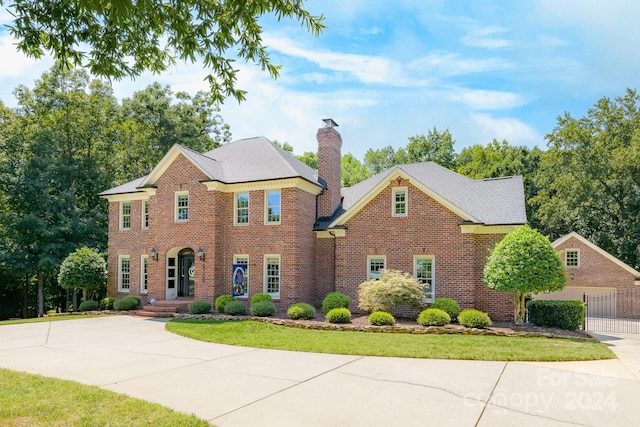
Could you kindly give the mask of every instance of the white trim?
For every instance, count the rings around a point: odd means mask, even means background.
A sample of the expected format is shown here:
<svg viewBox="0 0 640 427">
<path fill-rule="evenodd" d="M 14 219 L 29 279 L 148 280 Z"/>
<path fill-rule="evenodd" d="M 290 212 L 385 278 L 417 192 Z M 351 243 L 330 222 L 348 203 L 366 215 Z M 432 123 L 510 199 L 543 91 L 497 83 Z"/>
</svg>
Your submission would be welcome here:
<svg viewBox="0 0 640 427">
<path fill-rule="evenodd" d="M 578 248 L 565 248 L 564 251 L 564 266 L 567 268 L 580 268 L 580 249 Z M 576 262 L 577 260 L 577 265 L 568 265 L 568 260 L 567 256 L 568 252 L 573 252 L 577 253 Z"/>
<path fill-rule="evenodd" d="M 367 281 L 379 278 L 380 277 L 375 277 L 371 275 L 371 261 L 375 259 L 382 259 L 383 261 L 383 268 L 380 270 L 386 270 L 387 268 L 387 260 L 386 255 L 368 255 L 367 258 L 367 268 L 366 273 Z M 382 273 L 380 273 L 381 277 Z"/>
<path fill-rule="evenodd" d="M 145 293 L 144 294 L 148 293 L 148 277 L 149 259 L 149 255 L 141 255 L 140 260 L 141 260 L 140 265 L 140 294 Z M 145 273 L 145 260 L 146 262 L 146 276 Z M 146 282 L 146 289 L 145 286 L 145 280 Z"/>
<path fill-rule="evenodd" d="M 346 229 L 337 229 L 333 230 L 325 230 L 315 231 L 316 237 L 319 238 L 330 238 L 341 237 L 345 237 L 346 233 Z"/>
<path fill-rule="evenodd" d="M 141 201 L 141 229 L 144 230 L 148 230 L 149 228 L 149 223 L 145 224 L 145 220 L 149 217 L 149 200 L 147 199 Z"/>
<path fill-rule="evenodd" d="M 131 260 L 129 255 L 118 255 L 118 292 L 129 292 L 131 284 Z M 129 288 L 123 288 L 123 276 L 122 261 L 126 259 L 129 263 L 129 272 L 128 270 L 129 278 Z"/>
<path fill-rule="evenodd" d="M 392 217 L 408 217 L 408 186 L 398 186 L 396 187 L 392 187 L 391 206 L 391 211 Z M 404 213 L 397 213 L 396 210 L 398 203 L 396 200 L 396 194 L 403 191 L 404 195 Z"/>
<path fill-rule="evenodd" d="M 281 224 L 282 220 L 282 191 L 279 189 L 273 189 L 269 190 L 264 190 L 264 225 L 277 225 Z M 279 209 L 278 217 L 278 221 L 269 221 L 269 202 L 268 198 L 270 193 L 275 193 L 276 191 L 278 194 L 279 200 L 278 211 Z"/>
<path fill-rule="evenodd" d="M 263 258 L 263 292 L 271 295 L 273 299 L 279 299 L 281 291 L 282 285 L 282 277 L 281 254 L 265 254 Z M 278 292 L 269 293 L 267 290 L 267 271 L 268 259 L 276 259 L 277 257 L 278 263 Z"/>
<path fill-rule="evenodd" d="M 566 241 L 573 237 L 584 244 L 616 264 L 627 271 L 632 274 L 638 279 L 640 279 L 640 272 L 631 267 L 620 260 L 599 247 L 582 236 L 575 232 L 572 232 L 562 237 L 561 237 L 552 243 L 552 247 L 556 248 Z"/>
<path fill-rule="evenodd" d="M 250 192 L 238 192 L 234 193 L 234 210 L 233 214 L 234 218 L 233 220 L 234 222 L 234 226 L 248 226 L 249 224 L 250 206 Z M 243 195 L 241 194 L 246 194 L 247 196 L 247 222 L 245 223 L 239 223 L 238 220 L 238 196 Z"/>
<path fill-rule="evenodd" d="M 323 192 L 323 188 L 302 178 L 296 177 L 298 178 L 290 178 L 271 180 L 246 182 L 229 184 L 218 181 L 210 181 L 202 183 L 206 186 L 208 191 L 217 191 L 226 193 L 239 192 L 261 191 L 269 189 L 273 189 L 296 188 L 305 191 L 314 195 L 318 195 Z"/>
<path fill-rule="evenodd" d="M 238 264 L 237 259 L 242 258 L 246 259 L 247 263 L 246 262 L 245 276 L 246 288 L 247 292 L 246 294 L 241 296 L 237 296 L 237 298 L 246 299 L 248 298 L 249 294 L 249 266 L 250 258 L 248 254 L 234 254 L 233 257 L 233 264 Z"/>
<path fill-rule="evenodd" d="M 473 224 L 463 224 L 459 226 L 462 234 L 507 234 L 521 227 L 523 225 L 495 225 Z"/>
<path fill-rule="evenodd" d="M 174 222 L 188 222 L 190 213 L 189 210 L 189 191 L 177 191 L 175 192 L 174 193 Z M 181 196 L 185 196 L 186 194 L 187 198 L 187 207 L 186 205 L 187 213 L 187 217 L 184 219 L 180 219 L 179 216 L 179 210 L 178 201 Z"/>
<path fill-rule="evenodd" d="M 119 230 L 130 230 L 132 221 L 131 222 L 132 210 L 132 204 L 130 200 L 125 200 L 127 201 L 121 201 L 119 204 Z M 128 221 L 129 223 L 128 227 L 124 227 L 124 207 L 125 203 L 129 205 Z"/>
<path fill-rule="evenodd" d="M 413 255 L 413 277 L 418 281 L 417 274 L 417 261 L 421 259 L 426 259 L 431 260 L 431 278 L 432 294 L 431 298 L 424 298 L 423 301 L 426 302 L 431 302 L 435 301 L 436 274 L 435 269 L 435 255 Z"/>
</svg>

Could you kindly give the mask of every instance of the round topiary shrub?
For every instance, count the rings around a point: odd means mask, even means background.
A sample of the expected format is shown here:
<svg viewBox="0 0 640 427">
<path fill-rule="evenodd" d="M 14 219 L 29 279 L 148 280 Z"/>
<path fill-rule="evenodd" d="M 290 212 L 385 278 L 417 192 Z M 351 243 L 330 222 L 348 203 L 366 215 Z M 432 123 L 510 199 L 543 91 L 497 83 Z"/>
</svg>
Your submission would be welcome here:
<svg viewBox="0 0 640 427">
<path fill-rule="evenodd" d="M 114 303 L 114 309 L 120 311 L 128 311 L 137 309 L 141 305 L 141 301 L 140 297 L 136 296 L 127 296 L 120 299 L 117 299 Z"/>
<path fill-rule="evenodd" d="M 417 323 L 423 326 L 443 326 L 450 323 L 451 319 L 448 313 L 443 310 L 436 308 L 429 308 L 423 311 L 418 315 Z"/>
<path fill-rule="evenodd" d="M 322 310 L 325 314 L 333 309 L 338 308 L 348 308 L 350 304 L 350 298 L 346 295 L 339 292 L 332 292 L 326 295 L 322 303 Z"/>
<path fill-rule="evenodd" d="M 305 319 L 307 320 L 315 318 L 316 310 L 312 305 L 305 303 L 297 303 L 290 306 L 287 311 L 287 315 L 289 318 L 294 320 Z"/>
<path fill-rule="evenodd" d="M 230 302 L 235 300 L 235 298 L 231 295 L 222 295 L 218 297 L 217 297 L 214 303 L 215 309 L 218 313 L 224 313 L 225 306 Z"/>
<path fill-rule="evenodd" d="M 244 302 L 237 300 L 233 299 L 233 300 L 228 302 L 224 307 L 224 313 L 230 315 L 245 315 L 246 313 L 246 306 Z"/>
<path fill-rule="evenodd" d="M 380 311 L 371 313 L 368 317 L 369 325 L 380 326 L 390 326 L 395 324 L 395 319 L 391 313 Z"/>
<path fill-rule="evenodd" d="M 88 301 L 84 301 L 78 306 L 79 311 L 95 311 L 99 309 L 99 303 L 96 301 L 90 300 L 86 300 Z"/>
<path fill-rule="evenodd" d="M 472 328 L 485 328 L 491 326 L 492 322 L 487 314 L 478 310 L 472 309 L 466 309 L 461 312 L 458 317 L 458 322 L 463 325 Z"/>
<path fill-rule="evenodd" d="M 454 299 L 448 298 L 438 298 L 431 304 L 429 308 L 435 308 L 440 309 L 446 312 L 449 316 L 451 320 L 456 320 L 460 312 L 460 308 L 458 304 Z"/>
<path fill-rule="evenodd" d="M 205 314 L 210 313 L 211 309 L 211 305 L 209 302 L 201 300 L 196 300 L 189 303 L 188 307 L 191 314 Z"/>
<path fill-rule="evenodd" d="M 259 294 L 254 294 L 251 298 L 250 305 L 252 306 L 262 301 L 266 301 L 271 302 L 273 301 L 271 295 L 263 293 L 257 293 Z"/>
<path fill-rule="evenodd" d="M 250 309 L 251 315 L 259 317 L 266 317 L 271 316 L 276 312 L 276 308 L 273 302 L 264 300 L 256 303 L 252 304 Z"/>
<path fill-rule="evenodd" d="M 109 297 L 105 297 L 100 301 L 99 305 L 99 309 L 102 310 L 112 310 L 114 307 L 114 303 L 116 300 L 116 298 Z"/>
<path fill-rule="evenodd" d="M 336 308 L 330 310 L 326 315 L 326 321 L 332 323 L 350 323 L 351 319 L 351 313 L 348 308 L 340 307 Z"/>
</svg>

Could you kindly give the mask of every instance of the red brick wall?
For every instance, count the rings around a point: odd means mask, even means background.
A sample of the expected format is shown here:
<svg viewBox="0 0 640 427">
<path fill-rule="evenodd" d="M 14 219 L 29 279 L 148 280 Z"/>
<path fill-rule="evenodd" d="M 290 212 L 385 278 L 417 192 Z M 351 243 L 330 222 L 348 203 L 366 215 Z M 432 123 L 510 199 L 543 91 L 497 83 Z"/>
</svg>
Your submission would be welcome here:
<svg viewBox="0 0 640 427">
<path fill-rule="evenodd" d="M 317 130 L 318 152 L 318 174 L 320 178 L 325 180 L 328 188 L 319 198 L 318 213 L 319 217 L 330 217 L 340 204 L 341 200 L 341 150 L 342 140 L 340 135 L 334 127 L 324 127 Z"/>
<path fill-rule="evenodd" d="M 497 292 L 486 287 L 483 281 L 483 271 L 488 257 L 495 246 L 504 236 L 504 234 L 479 234 L 473 236 L 475 251 L 475 279 L 476 309 L 489 313 L 492 320 L 499 321 L 513 320 L 514 316 L 513 310 L 514 306 L 513 301 L 513 294 L 505 292 Z"/>
</svg>

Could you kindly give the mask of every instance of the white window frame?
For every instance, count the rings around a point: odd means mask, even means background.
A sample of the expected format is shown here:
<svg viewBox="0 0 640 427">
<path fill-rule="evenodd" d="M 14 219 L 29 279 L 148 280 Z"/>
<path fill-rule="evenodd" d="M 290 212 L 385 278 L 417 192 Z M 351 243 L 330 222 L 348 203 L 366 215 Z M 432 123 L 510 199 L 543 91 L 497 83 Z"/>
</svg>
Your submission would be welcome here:
<svg viewBox="0 0 640 427">
<path fill-rule="evenodd" d="M 264 217 L 264 221 L 266 225 L 276 225 L 281 224 L 282 214 L 282 191 L 279 189 L 273 189 L 271 190 L 265 190 L 264 195 L 264 204 L 265 208 Z M 269 214 L 269 209 L 277 205 L 269 205 L 269 194 L 278 192 L 279 202 L 277 206 L 278 210 L 278 221 L 270 221 Z"/>
<path fill-rule="evenodd" d="M 240 192 L 238 193 L 234 193 L 234 225 L 239 226 L 249 226 L 250 199 L 250 192 Z M 247 204 L 246 208 L 242 208 L 238 206 L 238 198 L 242 195 L 247 195 Z M 238 222 L 239 217 L 238 213 L 240 209 L 247 210 L 247 222 Z"/>
<path fill-rule="evenodd" d="M 263 292 L 269 294 L 274 299 L 280 299 L 281 285 L 282 285 L 281 280 L 282 267 L 281 266 L 281 256 L 278 254 L 264 254 L 263 275 Z M 277 259 L 278 271 L 277 279 L 278 283 L 278 292 L 268 292 L 268 283 L 269 277 L 276 277 L 274 276 L 269 276 L 269 272 L 268 267 L 270 259 Z"/>
<path fill-rule="evenodd" d="M 149 259 L 148 255 L 141 255 L 140 272 L 140 293 L 148 293 L 148 275 Z"/>
<path fill-rule="evenodd" d="M 130 230 L 131 226 L 131 211 L 132 207 L 131 205 L 131 201 L 122 201 L 119 208 L 120 214 L 120 230 Z M 126 204 L 127 205 L 128 205 L 129 210 L 128 214 L 125 214 L 124 209 Z M 129 225 L 125 226 L 125 218 L 129 219 L 128 220 L 128 224 Z"/>
<path fill-rule="evenodd" d="M 565 266 L 568 268 L 579 268 L 580 266 L 580 250 L 576 248 L 567 248 L 569 249 L 565 249 Z M 568 256 L 569 252 L 577 253 L 576 254 L 576 265 L 569 265 L 569 260 Z"/>
<path fill-rule="evenodd" d="M 149 229 L 149 200 L 142 200 L 142 208 L 141 223 L 141 227 L 144 231 L 145 230 Z"/>
<path fill-rule="evenodd" d="M 430 279 L 431 283 L 431 297 L 427 296 L 422 300 L 425 302 L 435 302 L 435 288 L 436 284 L 435 277 L 435 257 L 432 255 L 414 255 L 413 260 L 413 277 L 421 283 L 421 278 L 418 277 L 418 266 L 417 264 L 419 260 L 430 260 L 431 264 L 431 275 Z"/>
<path fill-rule="evenodd" d="M 408 214 L 408 187 L 404 186 L 400 187 L 392 187 L 392 217 L 406 217 Z M 396 199 L 398 193 L 404 193 L 404 213 L 397 213 L 397 207 L 403 202 L 398 202 Z"/>
<path fill-rule="evenodd" d="M 387 262 L 386 255 L 368 255 L 367 258 L 367 280 L 371 280 L 378 279 L 382 276 L 382 273 L 372 273 L 371 266 L 372 268 L 372 261 L 383 259 L 383 265 L 382 269 L 377 270 L 379 271 L 387 269 Z"/>
<path fill-rule="evenodd" d="M 175 192 L 174 205 L 174 218 L 175 222 L 188 222 L 189 218 L 189 191 L 181 191 L 179 192 Z M 182 196 L 187 196 L 187 202 L 186 206 L 179 206 L 179 201 Z M 181 209 L 186 209 L 186 218 L 180 218 L 180 213 Z"/>
<path fill-rule="evenodd" d="M 129 292 L 131 283 L 131 261 L 129 255 L 118 255 L 118 292 Z M 123 261 L 127 260 L 128 266 L 128 271 L 123 270 Z M 125 288 L 125 283 L 124 276 L 125 272 L 127 274 L 127 278 L 128 284 L 127 282 Z"/>
<path fill-rule="evenodd" d="M 233 257 L 233 264 L 245 264 L 242 262 L 237 262 L 240 260 L 246 260 L 246 264 L 245 271 L 244 280 L 246 287 L 247 292 L 246 294 L 241 296 L 237 296 L 237 298 L 247 299 L 249 294 L 249 255 L 245 254 L 235 254 Z"/>
</svg>

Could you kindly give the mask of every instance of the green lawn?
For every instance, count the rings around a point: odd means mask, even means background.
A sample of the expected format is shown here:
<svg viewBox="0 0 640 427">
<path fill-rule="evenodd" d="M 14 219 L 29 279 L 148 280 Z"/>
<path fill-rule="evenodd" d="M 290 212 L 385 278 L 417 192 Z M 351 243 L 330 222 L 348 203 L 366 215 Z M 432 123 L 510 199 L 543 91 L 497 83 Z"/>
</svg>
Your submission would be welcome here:
<svg viewBox="0 0 640 427">
<path fill-rule="evenodd" d="M 210 427 L 209 423 L 192 415 L 180 413 L 163 406 L 128 397 L 124 395 L 71 381 L 50 378 L 0 369 L 0 426 L 27 426 L 31 427 L 44 426 L 48 427 L 53 426 L 114 426 L 132 427 L 139 426 L 195 426 Z"/>
<path fill-rule="evenodd" d="M 594 341 L 575 339 L 512 337 L 484 335 L 387 333 L 344 331 L 312 330 L 288 327 L 253 321 L 221 321 L 182 319 L 173 319 L 165 325 L 167 330 L 183 336 L 209 342 L 251 347 L 309 352 L 393 357 L 505 361 L 571 361 L 609 359 L 616 357 L 604 344 Z"/>
</svg>

